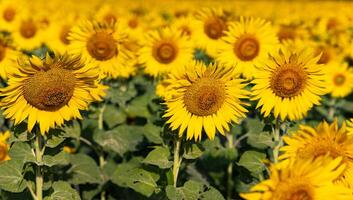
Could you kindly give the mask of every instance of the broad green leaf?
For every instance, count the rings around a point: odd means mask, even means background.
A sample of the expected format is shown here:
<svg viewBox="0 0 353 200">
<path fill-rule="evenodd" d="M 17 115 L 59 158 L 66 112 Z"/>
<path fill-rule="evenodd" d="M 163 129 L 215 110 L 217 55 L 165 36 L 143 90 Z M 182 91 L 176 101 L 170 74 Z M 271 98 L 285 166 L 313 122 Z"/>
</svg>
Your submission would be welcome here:
<svg viewBox="0 0 353 200">
<path fill-rule="evenodd" d="M 125 106 L 126 102 L 130 100 L 137 95 L 137 92 L 135 88 L 134 84 L 130 83 L 131 84 L 120 84 L 119 87 L 110 87 L 108 90 L 106 98 L 110 100 L 113 103 L 118 104 L 123 107 Z"/>
<path fill-rule="evenodd" d="M 218 191 L 214 188 L 195 181 L 190 180 L 185 183 L 183 187 L 174 188 L 174 187 L 170 185 L 166 187 L 166 193 L 167 197 L 171 200 L 224 200 L 224 198 L 219 191 Z"/>
<path fill-rule="evenodd" d="M 81 199 L 77 191 L 71 187 L 69 183 L 61 181 L 57 181 L 59 182 L 54 182 L 52 186 L 53 190 L 54 190 L 50 197 L 45 198 L 45 200 L 79 200 Z"/>
<path fill-rule="evenodd" d="M 76 121 L 72 121 L 72 123 L 62 128 L 63 132 L 63 137 L 69 138 L 73 138 L 78 139 L 80 138 L 81 132 L 80 124 Z"/>
<path fill-rule="evenodd" d="M 9 143 L 18 142 L 20 141 L 23 142 L 31 140 L 33 137 L 34 139 L 35 134 L 31 133 L 27 131 L 27 124 L 23 122 L 18 125 L 14 127 L 13 132 L 10 137 L 8 141 Z"/>
<path fill-rule="evenodd" d="M 26 181 L 22 175 L 22 170 L 23 164 L 21 167 L 20 161 L 16 160 L 10 160 L 4 162 L 0 164 L 0 188 L 7 191 L 16 193 L 21 192 L 26 188 Z"/>
<path fill-rule="evenodd" d="M 95 183 L 100 183 L 103 181 L 100 172 L 99 168 L 94 160 L 90 157 L 86 155 L 82 154 L 73 154 L 75 155 L 70 155 L 70 162 L 72 166 L 70 171 L 72 172 L 72 176 L 71 181 L 74 184 Z"/>
<path fill-rule="evenodd" d="M 199 144 L 193 144 L 187 147 L 189 148 L 186 148 L 186 151 L 184 155 L 182 156 L 186 159 L 195 159 L 199 157 L 203 154 L 203 150 L 201 145 Z"/>
<path fill-rule="evenodd" d="M 54 148 L 61 144 L 65 139 L 63 136 L 64 136 L 60 131 L 56 130 L 50 130 L 48 136 L 47 134 L 47 139 L 45 145 L 50 148 Z"/>
<path fill-rule="evenodd" d="M 50 155 L 44 155 L 43 158 L 43 164 L 47 166 L 51 167 L 55 165 L 65 165 L 69 164 L 70 159 L 68 154 L 66 152 L 62 151 L 57 154 L 52 156 Z"/>
<path fill-rule="evenodd" d="M 274 143 L 272 139 L 272 135 L 268 132 L 261 132 L 257 133 L 250 133 L 248 134 L 247 143 L 253 147 L 260 149 L 265 149 L 269 147 L 273 147 L 274 145 Z"/>
<path fill-rule="evenodd" d="M 163 140 L 160 134 L 161 130 L 161 127 L 159 127 L 150 123 L 148 123 L 143 127 L 143 131 L 144 135 L 148 140 L 149 141 L 156 144 L 162 144 L 163 142 Z"/>
<path fill-rule="evenodd" d="M 109 127 L 111 128 L 119 124 L 121 124 L 125 122 L 127 117 L 125 113 L 120 109 L 115 106 L 111 105 L 106 105 L 106 107 L 104 111 L 103 116 L 104 120 Z"/>
<path fill-rule="evenodd" d="M 119 165 L 114 173 L 112 178 L 112 182 L 122 187 L 128 187 L 145 196 L 150 197 L 158 187 L 156 181 L 158 181 L 159 177 L 159 175 L 137 167 L 136 168 L 136 164 L 134 168 L 134 164 L 125 163 Z"/>
<path fill-rule="evenodd" d="M 143 163 L 154 165 L 158 166 L 158 167 L 163 169 L 170 168 L 173 164 L 173 162 L 169 161 L 170 153 L 168 148 L 166 147 L 160 147 L 158 146 L 147 155 L 147 156 L 143 161 Z"/>
<path fill-rule="evenodd" d="M 263 169 L 264 169 L 264 165 L 262 161 L 266 158 L 266 154 L 264 153 L 253 151 L 247 151 L 243 153 L 239 160 L 238 165 L 242 166 L 249 170 L 251 172 L 255 174 L 262 173 Z"/>
<path fill-rule="evenodd" d="M 263 129 L 265 126 L 265 124 L 258 119 L 248 118 L 244 121 L 246 121 L 246 125 L 248 132 L 254 133 L 258 133 L 263 131 Z"/>
<path fill-rule="evenodd" d="M 22 167 L 25 162 L 31 162 L 35 163 L 36 161 L 34 154 L 29 144 L 24 142 L 15 142 L 11 147 L 9 151 L 9 155 L 13 161 L 14 160 L 19 161 L 19 164 L 20 162 Z"/>
<path fill-rule="evenodd" d="M 133 126 L 121 125 L 109 131 L 103 132 L 95 132 L 94 136 L 94 140 L 105 149 L 107 150 L 111 150 L 121 155 L 123 155 L 125 152 L 132 151 L 136 150 L 136 146 L 143 140 L 143 135 L 141 127 Z"/>
</svg>

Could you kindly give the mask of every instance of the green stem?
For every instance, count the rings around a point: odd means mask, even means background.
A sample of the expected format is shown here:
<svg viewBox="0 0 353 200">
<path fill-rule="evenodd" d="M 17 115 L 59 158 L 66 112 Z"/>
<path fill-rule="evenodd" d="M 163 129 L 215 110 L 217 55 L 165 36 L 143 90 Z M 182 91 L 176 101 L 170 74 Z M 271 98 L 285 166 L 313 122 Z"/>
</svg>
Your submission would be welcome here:
<svg viewBox="0 0 353 200">
<path fill-rule="evenodd" d="M 280 137 L 280 121 L 278 117 L 276 120 L 275 126 L 272 131 L 273 132 L 273 136 L 275 144 L 275 146 L 273 150 L 273 161 L 274 163 L 278 163 L 279 150 L 281 146 Z"/>
<path fill-rule="evenodd" d="M 228 200 L 232 199 L 232 195 L 233 181 L 233 161 L 230 161 L 227 168 L 227 198 Z M 228 148 L 230 149 L 234 148 L 234 144 L 233 140 L 234 138 L 232 134 L 230 133 L 227 134 L 227 138 Z"/>
<path fill-rule="evenodd" d="M 179 154 L 180 154 L 180 148 L 182 140 L 182 137 L 177 137 L 179 138 L 175 140 L 174 145 L 174 156 L 173 173 L 173 179 L 174 187 L 177 187 L 177 182 L 179 170 L 182 160 L 182 159 Z"/>
<path fill-rule="evenodd" d="M 103 125 L 104 117 L 103 119 L 105 108 L 106 108 L 106 104 L 104 103 L 100 110 L 98 121 L 98 128 L 99 130 L 103 130 L 104 129 Z M 102 171 L 103 171 L 105 163 L 104 154 L 103 150 L 100 149 L 98 152 L 99 156 L 99 166 Z M 104 187 L 102 187 L 102 191 L 100 197 L 101 195 L 101 200 L 106 200 L 106 190 L 105 192 Z"/>
<path fill-rule="evenodd" d="M 334 97 L 330 102 L 330 106 L 328 112 L 328 121 L 332 122 L 334 120 L 336 109 L 336 104 L 335 106 L 336 102 L 336 100 Z"/>
<path fill-rule="evenodd" d="M 103 117 L 106 106 L 105 102 L 102 107 L 101 106 L 98 118 L 98 128 L 99 130 L 103 130 L 103 119 L 104 121 Z"/>
<path fill-rule="evenodd" d="M 36 172 L 36 199 L 38 200 L 42 200 L 43 198 L 43 182 L 42 165 L 44 150 L 42 146 L 43 141 L 43 138 L 38 129 L 36 132 L 35 149 L 36 163 L 37 161 Z"/>
</svg>

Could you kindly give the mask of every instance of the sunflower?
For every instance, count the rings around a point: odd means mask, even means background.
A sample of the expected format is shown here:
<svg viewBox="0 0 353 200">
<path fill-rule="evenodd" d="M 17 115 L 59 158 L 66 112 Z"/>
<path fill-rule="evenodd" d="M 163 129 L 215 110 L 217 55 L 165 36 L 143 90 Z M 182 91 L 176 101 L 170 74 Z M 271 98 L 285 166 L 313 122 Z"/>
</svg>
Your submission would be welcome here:
<svg viewBox="0 0 353 200">
<path fill-rule="evenodd" d="M 5 111 L 3 113 L 5 117 L 14 120 L 16 126 L 24 120 L 28 118 L 28 131 L 31 131 L 36 123 L 38 122 L 41 134 L 48 132 L 49 128 L 54 128 L 63 124 L 65 120 L 69 120 L 73 118 L 82 118 L 79 110 L 86 110 L 90 102 L 101 100 L 101 95 L 104 95 L 104 91 L 105 87 L 97 83 L 98 73 L 94 65 L 85 65 L 81 63 L 79 57 L 64 55 L 58 55 L 53 58 L 47 55 L 44 61 L 35 56 L 29 59 L 19 61 L 20 65 L 17 73 L 9 75 L 8 86 L 0 89 L 2 98 L 0 102 L 0 108 Z"/>
<path fill-rule="evenodd" d="M 307 32 L 302 26 L 295 24 L 280 24 L 276 26 L 277 32 L 277 36 L 280 42 L 288 41 L 288 40 L 292 41 L 305 39 L 309 37 Z"/>
<path fill-rule="evenodd" d="M 193 59 L 193 50 L 192 46 L 190 42 L 185 35 L 183 36 L 181 31 L 176 30 L 167 27 L 159 31 L 152 31 L 148 33 L 142 48 L 140 50 L 138 59 L 140 63 L 144 64 L 145 69 L 144 69 L 146 73 L 155 77 L 161 75 L 165 74 L 174 70 L 174 69 L 182 67 Z"/>
<path fill-rule="evenodd" d="M 196 13 L 195 17 L 197 21 L 197 25 L 194 29 L 195 35 L 195 42 L 198 47 L 206 51 L 207 54 L 211 56 L 217 56 L 217 48 L 222 37 L 227 29 L 229 23 L 223 10 L 221 9 L 217 9 L 205 8 L 200 10 L 200 11 Z"/>
<path fill-rule="evenodd" d="M 300 119 L 305 116 L 307 112 L 314 104 L 316 105 L 320 104 L 321 95 L 323 95 L 327 92 L 325 88 L 325 74 L 322 65 L 316 64 L 320 57 L 321 56 L 314 57 L 312 51 L 309 49 L 292 46 L 290 48 L 287 46 L 282 46 L 279 51 L 271 52 L 270 59 L 265 62 L 255 73 L 255 78 L 252 82 L 254 85 L 252 89 L 252 100 L 258 100 L 257 107 L 258 108 L 262 106 L 261 111 L 266 118 L 273 109 L 276 119 L 280 116 L 283 121 L 287 118 L 294 120 Z"/>
<path fill-rule="evenodd" d="M 302 125 L 298 131 L 290 136 L 284 136 L 283 139 L 287 145 L 281 148 L 281 150 L 283 153 L 280 157 L 281 160 L 290 159 L 301 159 L 316 158 L 328 155 L 329 156 L 334 159 L 335 158 L 342 157 L 342 164 L 345 164 L 347 167 L 345 171 L 341 176 L 337 177 L 337 181 L 345 182 L 345 172 L 348 172 L 353 169 L 353 135 L 349 135 L 349 133 L 344 122 L 341 128 L 339 128 L 337 120 L 336 119 L 331 125 L 326 122 L 322 122 L 315 128 L 308 126 Z"/>
<path fill-rule="evenodd" d="M 9 157 L 8 153 L 10 146 L 7 142 L 7 140 L 10 136 L 10 132 L 8 131 L 4 131 L 6 132 L 0 133 L 0 162 L 7 161 L 5 160 L 10 160 L 10 155 Z"/>
<path fill-rule="evenodd" d="M 234 73 L 232 69 L 216 64 L 208 66 L 200 62 L 190 62 L 185 68 L 179 72 L 171 73 L 167 81 L 171 84 L 166 88 L 171 94 L 171 98 L 166 100 L 166 104 L 168 108 L 164 117 L 170 118 L 167 122 L 173 130 L 179 129 L 179 137 L 183 136 L 183 132 L 187 129 L 187 139 L 201 140 L 201 133 L 203 128 L 210 139 L 215 139 L 216 128 L 222 135 L 225 135 L 225 130 L 229 132 L 229 124 L 231 121 L 238 123 L 240 119 L 244 117 L 247 110 L 242 106 L 247 104 L 243 102 L 239 99 L 246 98 L 249 92 L 243 88 L 247 85 L 242 83 L 242 79 L 234 79 Z"/>
<path fill-rule="evenodd" d="M 113 23 L 109 24 L 91 21 L 83 21 L 82 23 L 72 28 L 69 37 L 69 52 L 75 55 L 82 55 L 83 59 L 96 65 L 99 66 L 102 78 L 116 78 L 121 77 L 125 78 L 135 73 L 135 68 L 133 63 L 127 62 L 132 56 L 130 51 L 129 51 L 121 44 L 126 38 L 126 34 L 123 32 L 118 23 Z"/>
<path fill-rule="evenodd" d="M 14 28 L 12 32 L 11 33 L 14 40 L 14 43 L 21 49 L 28 50 L 32 50 L 41 46 L 45 37 L 44 34 L 41 24 L 42 22 L 35 16 L 30 15 L 26 12 L 19 14 L 19 19 L 14 26 Z"/>
<path fill-rule="evenodd" d="M 230 67 L 235 67 L 238 74 L 241 74 L 248 79 L 252 79 L 255 69 L 255 65 L 259 65 L 259 61 L 264 60 L 268 58 L 268 53 L 277 49 L 278 41 L 276 35 L 269 22 L 258 18 L 257 19 L 249 18 L 241 18 L 239 22 L 231 23 L 228 29 L 225 33 L 226 36 L 222 37 L 222 41 L 218 43 L 218 55 L 215 57 L 218 62 Z"/>
<path fill-rule="evenodd" d="M 348 120 L 346 120 L 348 133 L 349 135 L 353 135 L 353 118 L 352 118 Z"/>
<path fill-rule="evenodd" d="M 10 42 L 8 38 L 0 35 L 0 77 L 5 80 L 6 80 L 9 73 L 15 73 L 13 72 L 17 70 L 15 69 L 17 68 L 13 67 L 16 63 L 17 58 L 21 55 L 21 53 L 17 51 L 11 46 L 10 47 Z"/>
<path fill-rule="evenodd" d="M 21 1 L 6 0 L 2 0 L 0 4 L 0 26 L 2 31 L 9 31 L 9 32 L 13 30 L 14 26 L 19 19 L 18 15 L 23 11 L 25 7 L 26 1 L 20 0 Z"/>
<path fill-rule="evenodd" d="M 188 37 L 190 41 L 194 43 L 196 39 L 196 35 L 195 32 L 197 25 L 197 21 L 193 16 L 189 15 L 185 16 L 183 16 L 176 19 L 172 24 L 172 26 L 176 29 L 181 31 L 182 35 L 184 35 Z"/>
<path fill-rule="evenodd" d="M 333 64 L 326 67 L 328 68 L 327 79 L 328 87 L 330 91 L 331 96 L 337 98 L 341 98 L 345 97 L 351 93 L 353 89 L 353 69 L 348 67 L 348 63 L 336 63 L 338 64 Z"/>
<path fill-rule="evenodd" d="M 333 160 L 322 158 L 317 160 L 307 159 L 300 159 L 292 160 L 289 162 L 276 164 L 270 167 L 270 178 L 259 183 L 251 188 L 249 193 L 243 193 L 239 195 L 247 200 L 327 200 L 331 199 L 340 200 L 345 200 L 353 198 L 350 190 L 341 185 L 334 185 L 333 180 L 337 178 L 341 174 L 345 167 L 344 165 L 340 165 L 341 159 L 339 158 Z"/>
</svg>

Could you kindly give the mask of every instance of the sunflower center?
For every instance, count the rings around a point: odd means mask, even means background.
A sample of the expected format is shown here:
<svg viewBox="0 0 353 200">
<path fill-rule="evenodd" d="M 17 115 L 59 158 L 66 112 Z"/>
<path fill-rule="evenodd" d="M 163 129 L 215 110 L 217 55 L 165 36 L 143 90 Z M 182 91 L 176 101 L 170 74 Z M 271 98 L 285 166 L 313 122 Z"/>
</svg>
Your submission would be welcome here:
<svg viewBox="0 0 353 200">
<path fill-rule="evenodd" d="M 241 36 L 236 42 L 234 46 L 234 52 L 240 60 L 244 61 L 248 61 L 252 60 L 258 55 L 260 46 L 258 40 L 252 35 L 246 35 L 248 34 Z"/>
<path fill-rule="evenodd" d="M 68 70 L 60 68 L 53 68 L 47 71 L 43 71 L 39 72 L 26 80 L 23 89 L 23 94 L 28 103 L 37 108 L 41 110 L 50 111 L 55 111 L 61 108 L 68 103 L 73 95 L 76 79 L 74 75 Z"/>
<path fill-rule="evenodd" d="M 14 9 L 10 7 L 9 7 L 5 9 L 3 13 L 3 18 L 6 20 L 4 21 L 10 22 L 14 20 L 16 13 L 15 9 Z"/>
<path fill-rule="evenodd" d="M 112 13 L 109 13 L 104 16 L 104 21 L 110 24 L 111 23 L 115 23 L 117 21 L 117 17 Z"/>
<path fill-rule="evenodd" d="M 138 24 L 138 19 L 137 18 L 133 18 L 128 21 L 128 26 L 133 29 L 137 28 L 139 23 Z"/>
<path fill-rule="evenodd" d="M 303 147 L 298 149 L 298 155 L 299 155 L 303 158 L 309 158 L 313 156 L 315 158 L 327 155 L 328 153 L 332 158 L 336 158 L 342 156 L 345 158 L 344 144 L 343 144 L 346 139 L 348 138 L 344 137 L 340 137 L 335 135 L 336 136 L 329 137 L 325 137 L 318 139 L 315 140 L 308 145 L 306 145 Z"/>
<path fill-rule="evenodd" d="M 346 79 L 345 75 L 343 74 L 338 74 L 334 76 L 334 82 L 336 86 L 341 86 L 345 83 Z"/>
<path fill-rule="evenodd" d="M 67 45 L 71 42 L 68 39 L 68 38 L 70 31 L 71 27 L 68 25 L 64 25 L 61 30 L 60 35 L 60 39 L 63 44 Z"/>
<path fill-rule="evenodd" d="M 288 196 L 287 200 L 311 200 L 313 199 L 310 193 L 304 189 L 300 189 L 296 191 L 295 191 Z"/>
<path fill-rule="evenodd" d="M 216 40 L 223 36 L 224 32 L 226 29 L 226 24 L 224 20 L 218 17 L 213 17 L 209 19 L 204 23 L 204 31 L 207 36 L 212 39 Z"/>
<path fill-rule="evenodd" d="M 280 97 L 284 98 L 288 98 L 296 96 L 302 92 L 304 88 L 306 82 L 307 76 L 306 72 L 299 66 L 295 66 L 288 64 L 290 65 L 283 66 L 278 69 L 276 73 L 275 71 L 271 80 L 271 87 L 275 94 Z"/>
<path fill-rule="evenodd" d="M 118 50 L 116 45 L 116 41 L 111 34 L 104 32 L 96 32 L 88 39 L 87 44 L 87 50 L 92 57 L 98 60 L 103 61 L 108 60 L 112 58 L 118 54 Z"/>
<path fill-rule="evenodd" d="M 190 86 L 189 86 L 185 93 L 184 97 L 184 101 L 187 110 L 193 114 L 200 116 L 204 116 L 211 115 L 215 113 L 220 109 L 224 102 L 226 95 L 224 83 L 216 79 L 210 78 L 202 78 L 195 82 Z"/>
<path fill-rule="evenodd" d="M 0 143 L 0 161 L 4 161 L 8 153 L 7 145 L 4 143 Z"/>
<path fill-rule="evenodd" d="M 280 30 L 278 31 L 277 35 L 280 41 L 287 40 L 294 40 L 297 36 L 296 30 L 294 26 L 281 26 Z"/>
<path fill-rule="evenodd" d="M 28 21 L 23 21 L 21 24 L 20 29 L 20 33 L 23 37 L 28 39 L 34 37 L 37 31 L 37 27 L 35 23 L 31 20 L 26 20 Z"/>
<path fill-rule="evenodd" d="M 164 42 L 157 44 L 153 49 L 153 57 L 159 62 L 165 64 L 171 63 L 176 57 L 178 53 L 178 50 L 176 45 L 172 42 Z"/>
<path fill-rule="evenodd" d="M 331 59 L 331 55 L 329 50 L 324 47 L 318 47 L 316 51 L 316 54 L 314 55 L 320 55 L 321 53 L 321 56 L 318 62 L 316 63 L 321 64 L 327 64 Z"/>
<path fill-rule="evenodd" d="M 180 27 L 181 32 L 183 36 L 186 35 L 187 36 L 191 36 L 192 32 L 190 28 L 191 27 L 189 27 L 185 25 L 184 25 Z"/>
</svg>

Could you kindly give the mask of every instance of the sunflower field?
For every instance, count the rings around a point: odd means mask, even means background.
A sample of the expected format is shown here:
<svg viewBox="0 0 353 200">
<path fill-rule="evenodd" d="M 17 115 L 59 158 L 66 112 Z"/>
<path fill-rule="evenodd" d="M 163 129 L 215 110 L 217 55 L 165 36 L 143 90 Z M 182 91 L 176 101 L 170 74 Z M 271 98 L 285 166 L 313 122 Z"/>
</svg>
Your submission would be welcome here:
<svg viewBox="0 0 353 200">
<path fill-rule="evenodd" d="M 184 0 L 0 0 L 0 200 L 264 200 L 353 200 L 353 1 L 304 1 Z"/>
</svg>

